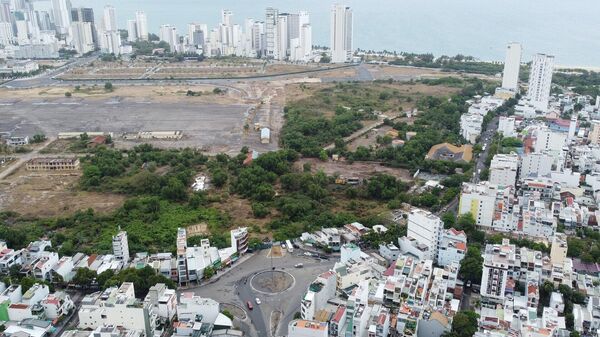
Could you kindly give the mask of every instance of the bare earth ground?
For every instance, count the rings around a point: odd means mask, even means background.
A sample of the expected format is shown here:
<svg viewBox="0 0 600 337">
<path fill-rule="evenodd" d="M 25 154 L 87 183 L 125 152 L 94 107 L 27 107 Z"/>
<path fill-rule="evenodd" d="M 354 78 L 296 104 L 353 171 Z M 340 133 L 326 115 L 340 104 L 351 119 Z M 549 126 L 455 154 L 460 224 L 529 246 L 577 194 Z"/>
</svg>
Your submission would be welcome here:
<svg viewBox="0 0 600 337">
<path fill-rule="evenodd" d="M 62 216 L 73 213 L 78 210 L 83 210 L 91 208 L 100 213 L 107 213 L 121 206 L 125 198 L 120 195 L 78 191 L 74 188 L 82 172 L 75 171 L 71 172 L 28 172 L 23 166 L 13 174 L 0 182 L 0 211 L 10 210 L 27 216 L 46 217 Z"/>
<path fill-rule="evenodd" d="M 361 179 L 365 179 L 377 173 L 386 173 L 404 181 L 412 181 L 412 176 L 408 170 L 404 169 L 387 167 L 375 162 L 356 162 L 349 164 L 343 161 L 335 161 L 329 160 L 325 162 L 315 158 L 303 158 L 295 163 L 296 168 L 300 170 L 305 163 L 310 163 L 312 172 L 316 172 L 321 170 L 329 176 L 340 175 L 348 177 L 357 177 Z"/>
</svg>

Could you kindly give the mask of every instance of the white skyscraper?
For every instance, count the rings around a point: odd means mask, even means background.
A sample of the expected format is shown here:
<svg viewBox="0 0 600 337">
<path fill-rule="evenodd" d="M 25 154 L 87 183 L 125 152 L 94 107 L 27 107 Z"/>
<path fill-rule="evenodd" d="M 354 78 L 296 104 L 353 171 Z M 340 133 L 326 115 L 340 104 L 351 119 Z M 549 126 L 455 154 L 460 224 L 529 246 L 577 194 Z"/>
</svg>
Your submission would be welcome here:
<svg viewBox="0 0 600 337">
<path fill-rule="evenodd" d="M 130 42 L 134 42 L 138 40 L 139 39 L 139 35 L 137 29 L 137 24 L 136 20 L 128 20 L 127 23 L 128 37 L 128 41 Z"/>
<path fill-rule="evenodd" d="M 12 24 L 9 22 L 0 22 L 0 44 L 3 45 L 8 45 L 13 43 L 14 41 L 14 34 Z"/>
<path fill-rule="evenodd" d="M 93 42 L 92 23 L 88 22 L 73 22 L 70 29 L 72 38 L 71 43 L 75 49 L 79 54 L 84 54 L 93 51 L 95 47 Z"/>
<path fill-rule="evenodd" d="M 227 9 L 223 9 L 221 15 L 222 13 L 222 19 L 221 23 L 228 26 L 232 26 L 233 24 L 233 13 L 232 11 Z"/>
<path fill-rule="evenodd" d="M 120 52 L 121 41 L 119 31 L 102 31 L 100 34 L 100 44 L 102 53 L 113 54 L 118 55 Z"/>
<path fill-rule="evenodd" d="M 147 18 L 144 12 L 142 11 L 137 11 L 135 15 L 136 16 L 137 32 L 140 40 L 148 40 Z"/>
<path fill-rule="evenodd" d="M 277 9 L 270 7 L 266 9 L 265 26 L 265 58 L 280 58 L 277 54 L 276 48 L 278 37 L 278 28 L 277 30 L 279 13 Z"/>
<path fill-rule="evenodd" d="M 538 110 L 546 112 L 548 108 L 554 64 L 554 56 L 542 54 L 536 54 L 534 57 L 530 72 L 528 94 L 527 92 L 527 97 L 532 105 Z"/>
<path fill-rule="evenodd" d="M 288 41 L 288 15 L 279 15 L 277 25 L 277 38 L 275 42 L 275 47 L 274 58 L 278 60 L 285 60 L 287 57 L 287 52 L 289 48 Z"/>
<path fill-rule="evenodd" d="M 116 31 L 118 30 L 116 17 L 115 8 L 109 5 L 108 5 L 104 7 L 103 19 L 104 25 L 104 30 L 107 31 Z"/>
<path fill-rule="evenodd" d="M 70 0 L 52 0 L 52 5 L 54 16 L 54 21 L 56 29 L 59 34 L 67 34 L 69 30 L 71 23 L 71 5 Z"/>
<path fill-rule="evenodd" d="M 166 24 L 168 25 L 161 25 L 159 32 L 159 37 L 160 41 L 163 41 L 168 43 L 172 52 L 176 52 L 178 47 L 178 40 L 176 27 Z"/>
<path fill-rule="evenodd" d="M 506 55 L 503 74 L 502 88 L 508 90 L 516 92 L 520 91 L 518 86 L 522 51 L 522 46 L 518 43 L 509 43 L 507 47 Z"/>
<path fill-rule="evenodd" d="M 350 61 L 353 53 L 353 14 L 351 8 L 338 4 L 332 6 L 331 15 L 331 30 L 330 34 L 331 40 L 331 63 L 342 63 Z"/>
<path fill-rule="evenodd" d="M 112 237 L 112 241 L 113 253 L 117 259 L 122 260 L 120 261 L 128 262 L 130 258 L 128 244 L 128 239 L 127 232 L 121 230 L 118 234 Z"/>
</svg>

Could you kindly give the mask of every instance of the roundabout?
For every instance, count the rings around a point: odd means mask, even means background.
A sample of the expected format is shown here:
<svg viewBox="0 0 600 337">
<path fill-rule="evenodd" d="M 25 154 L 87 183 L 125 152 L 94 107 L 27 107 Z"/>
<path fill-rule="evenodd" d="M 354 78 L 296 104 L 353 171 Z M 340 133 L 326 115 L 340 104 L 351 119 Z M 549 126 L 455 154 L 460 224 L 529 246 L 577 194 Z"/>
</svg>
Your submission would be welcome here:
<svg viewBox="0 0 600 337">
<path fill-rule="evenodd" d="M 295 282 L 295 278 L 289 273 L 284 271 L 278 270 L 267 270 L 256 274 L 251 278 L 250 283 L 251 287 L 256 291 L 265 294 L 269 295 L 273 295 L 281 293 L 293 287 Z"/>
</svg>

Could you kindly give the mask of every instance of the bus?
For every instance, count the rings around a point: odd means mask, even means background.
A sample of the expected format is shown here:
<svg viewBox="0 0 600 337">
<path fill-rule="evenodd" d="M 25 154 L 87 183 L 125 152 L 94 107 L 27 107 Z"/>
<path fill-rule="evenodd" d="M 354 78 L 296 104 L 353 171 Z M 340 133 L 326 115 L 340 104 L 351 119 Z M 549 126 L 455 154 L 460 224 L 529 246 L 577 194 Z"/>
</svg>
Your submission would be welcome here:
<svg viewBox="0 0 600 337">
<path fill-rule="evenodd" d="M 292 244 L 290 240 L 286 240 L 286 243 L 287 249 L 289 253 L 293 253 L 293 249 L 294 249 Z"/>
</svg>

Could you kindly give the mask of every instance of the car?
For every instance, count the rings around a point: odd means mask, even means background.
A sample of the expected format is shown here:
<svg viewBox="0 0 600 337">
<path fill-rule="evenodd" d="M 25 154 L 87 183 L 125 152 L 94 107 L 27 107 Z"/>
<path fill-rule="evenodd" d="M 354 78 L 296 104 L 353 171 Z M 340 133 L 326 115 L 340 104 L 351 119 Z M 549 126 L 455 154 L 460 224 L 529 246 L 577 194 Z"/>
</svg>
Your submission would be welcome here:
<svg viewBox="0 0 600 337">
<path fill-rule="evenodd" d="M 312 253 L 308 252 L 307 252 L 304 253 L 305 256 L 310 256 L 308 257 L 312 256 Z"/>
<path fill-rule="evenodd" d="M 261 300 L 259 298 L 255 298 L 255 301 L 257 305 L 260 305 L 261 304 Z"/>
<path fill-rule="evenodd" d="M 296 268 L 303 268 L 303 263 L 299 263 L 294 266 Z"/>
<path fill-rule="evenodd" d="M 247 307 L 249 310 L 253 310 L 253 306 L 251 302 L 252 301 L 247 301 Z"/>
</svg>

